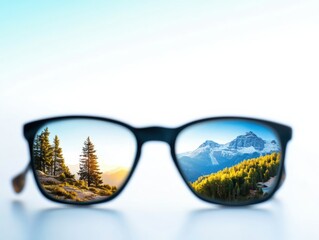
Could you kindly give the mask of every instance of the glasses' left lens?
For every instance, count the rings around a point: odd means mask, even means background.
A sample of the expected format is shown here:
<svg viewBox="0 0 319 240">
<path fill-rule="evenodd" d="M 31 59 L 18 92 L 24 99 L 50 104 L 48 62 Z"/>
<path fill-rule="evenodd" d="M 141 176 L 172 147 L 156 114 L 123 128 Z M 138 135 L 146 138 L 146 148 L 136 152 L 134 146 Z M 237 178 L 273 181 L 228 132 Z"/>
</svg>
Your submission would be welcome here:
<svg viewBox="0 0 319 240">
<path fill-rule="evenodd" d="M 115 123 L 89 119 L 67 119 L 65 120 L 53 121 L 41 127 L 34 138 L 33 149 L 33 162 L 37 180 L 44 193 L 53 199 L 66 202 L 95 202 L 102 201 L 117 193 L 121 189 L 127 178 L 132 170 L 136 153 L 136 139 L 129 129 Z"/>
</svg>

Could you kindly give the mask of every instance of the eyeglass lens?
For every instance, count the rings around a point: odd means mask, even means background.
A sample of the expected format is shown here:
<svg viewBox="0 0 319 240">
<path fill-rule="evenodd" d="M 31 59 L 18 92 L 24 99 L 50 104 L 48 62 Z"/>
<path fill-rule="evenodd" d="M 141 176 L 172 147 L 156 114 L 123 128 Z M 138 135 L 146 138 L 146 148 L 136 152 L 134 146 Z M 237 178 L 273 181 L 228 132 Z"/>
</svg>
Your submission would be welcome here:
<svg viewBox="0 0 319 240">
<path fill-rule="evenodd" d="M 96 120 L 82 119 L 70 119 L 50 122 L 40 128 L 35 137 L 32 152 L 34 166 L 37 180 L 44 193 L 50 197 L 57 200 L 69 202 L 93 202 L 103 200 L 115 194 L 122 187 L 131 171 L 133 166 L 137 148 L 136 140 L 133 134 L 129 130 L 122 126 L 114 123 Z"/>
<path fill-rule="evenodd" d="M 281 147 L 279 138 L 273 129 L 265 125 L 255 121 L 243 120 L 216 120 L 203 122 L 189 126 L 180 133 L 176 141 L 176 153 L 177 162 L 184 178 L 196 194 L 205 200 L 223 203 L 237 203 L 242 204 L 264 199 L 272 193 L 279 180 L 279 176 L 281 164 Z"/>
</svg>

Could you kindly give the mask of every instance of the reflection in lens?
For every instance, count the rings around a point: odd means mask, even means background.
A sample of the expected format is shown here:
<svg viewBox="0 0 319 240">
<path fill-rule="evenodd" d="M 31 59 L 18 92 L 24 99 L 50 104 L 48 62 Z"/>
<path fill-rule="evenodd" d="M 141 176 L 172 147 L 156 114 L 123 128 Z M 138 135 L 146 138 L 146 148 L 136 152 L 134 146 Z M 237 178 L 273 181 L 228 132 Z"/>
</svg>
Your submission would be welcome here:
<svg viewBox="0 0 319 240">
<path fill-rule="evenodd" d="M 55 199 L 63 201 L 76 202 L 92 202 L 104 200 L 117 192 L 122 186 L 131 170 L 134 160 L 136 148 L 136 141 L 132 133 L 127 129 L 117 124 L 97 120 L 77 119 L 64 120 L 51 122 L 42 127 L 35 136 L 33 147 L 33 160 L 37 179 L 46 194 Z"/>
<path fill-rule="evenodd" d="M 218 120 L 199 123 L 191 126 L 182 131 L 176 141 L 176 148 L 178 164 L 184 177 L 196 194 L 209 201 L 236 204 L 251 203 L 257 200 L 264 199 L 272 193 L 278 181 L 279 168 L 281 167 L 281 149 L 280 142 L 276 133 L 270 128 L 260 123 L 254 121 L 230 119 L 228 120 Z"/>
</svg>

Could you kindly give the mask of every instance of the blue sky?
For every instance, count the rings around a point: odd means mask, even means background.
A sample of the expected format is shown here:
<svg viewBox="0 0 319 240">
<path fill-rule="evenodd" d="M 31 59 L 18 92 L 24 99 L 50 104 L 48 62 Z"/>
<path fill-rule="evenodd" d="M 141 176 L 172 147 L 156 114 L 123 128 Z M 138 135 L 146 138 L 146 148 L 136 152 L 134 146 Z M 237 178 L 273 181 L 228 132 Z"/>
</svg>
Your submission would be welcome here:
<svg viewBox="0 0 319 240">
<path fill-rule="evenodd" d="M 40 134 L 44 128 L 48 127 L 50 132 L 50 139 L 52 144 L 55 134 L 59 137 L 65 160 L 68 165 L 78 164 L 84 143 L 88 136 L 95 146 L 96 152 L 100 166 L 103 171 L 112 169 L 118 167 L 130 168 L 133 163 L 136 151 L 136 140 L 132 133 L 125 128 L 115 124 L 94 120 L 66 120 L 62 121 L 58 121 L 50 123 L 44 126 L 39 130 L 38 134 Z"/>
<path fill-rule="evenodd" d="M 247 17 L 252 14 L 248 11 L 253 5 L 267 7 L 261 3 L 249 3 L 249 7 L 244 1 L 230 0 L 226 2 L 214 1 L 147 1 L 143 0 L 137 1 L 120 0 L 116 1 L 60 1 L 1 1 L 0 10 L 0 30 L 1 34 L 0 43 L 0 66 L 6 70 L 1 73 L 0 77 L 4 79 L 8 78 L 9 82 L 15 81 L 25 85 L 39 84 L 45 79 L 53 77 L 58 83 L 70 78 L 68 74 L 74 74 L 73 66 L 77 66 L 77 69 L 103 69 L 103 74 L 93 70 L 90 76 L 96 79 L 120 68 L 126 67 L 142 61 L 146 69 L 154 67 L 152 57 L 159 61 L 168 53 L 170 57 L 165 62 L 173 58 L 181 52 L 187 55 L 193 54 L 194 48 L 205 48 L 199 52 L 207 52 L 205 45 L 209 45 L 213 42 L 222 34 L 227 36 L 228 21 L 242 15 Z M 86 80 L 85 73 L 76 78 L 77 83 Z M 126 74 L 122 79 L 132 79 L 132 74 Z M 216 27 L 214 31 L 210 31 L 212 27 Z M 54 75 L 60 75 L 58 80 Z M 14 91 L 18 91 L 16 85 Z M 198 39 L 201 43 L 196 43 Z M 18 75 L 23 72 L 23 76 Z M 95 74 L 99 76 L 91 76 Z"/>
<path fill-rule="evenodd" d="M 250 131 L 254 132 L 258 136 L 265 140 L 277 140 L 279 143 L 276 133 L 270 128 L 264 125 L 252 121 L 236 120 L 220 120 L 214 121 L 200 123 L 190 127 L 182 131 L 176 142 L 177 153 L 181 153 L 195 150 L 202 143 L 207 140 L 211 140 L 216 142 L 220 144 L 224 144 L 229 142 L 236 138 L 237 136 L 242 135 Z"/>
</svg>

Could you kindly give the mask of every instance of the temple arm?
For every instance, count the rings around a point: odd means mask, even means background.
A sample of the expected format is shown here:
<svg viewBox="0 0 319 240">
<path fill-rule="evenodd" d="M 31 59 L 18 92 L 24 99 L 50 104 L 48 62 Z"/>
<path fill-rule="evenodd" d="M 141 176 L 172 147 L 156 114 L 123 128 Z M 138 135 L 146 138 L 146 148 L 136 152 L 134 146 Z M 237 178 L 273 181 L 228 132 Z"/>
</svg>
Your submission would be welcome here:
<svg viewBox="0 0 319 240">
<path fill-rule="evenodd" d="M 25 180 L 26 176 L 27 173 L 30 168 L 30 164 L 28 164 L 28 165 L 23 172 L 22 172 L 13 178 L 12 181 L 13 188 L 16 193 L 21 193 L 24 188 L 25 184 Z"/>
</svg>

